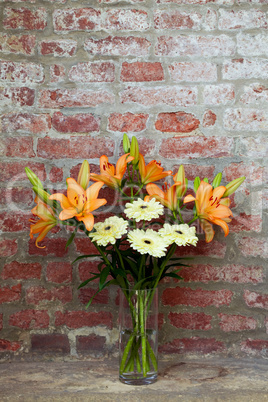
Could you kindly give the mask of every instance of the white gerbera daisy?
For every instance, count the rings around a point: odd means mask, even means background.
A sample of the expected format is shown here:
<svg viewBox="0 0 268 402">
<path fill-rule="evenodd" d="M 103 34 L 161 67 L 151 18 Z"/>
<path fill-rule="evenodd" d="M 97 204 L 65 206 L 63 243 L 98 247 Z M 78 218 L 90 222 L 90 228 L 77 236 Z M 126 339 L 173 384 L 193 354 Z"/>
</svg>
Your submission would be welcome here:
<svg viewBox="0 0 268 402">
<path fill-rule="evenodd" d="M 142 220 L 146 221 L 150 221 L 152 219 L 157 218 L 161 215 L 162 215 L 164 211 L 164 207 L 157 201 L 153 197 L 150 201 L 145 201 L 139 198 L 139 199 L 135 201 L 132 203 L 127 203 L 124 211 L 126 215 L 129 219 L 135 219 L 136 223 Z"/>
<path fill-rule="evenodd" d="M 154 257 L 162 257 L 166 255 L 168 245 L 158 233 L 151 229 L 147 229 L 146 231 L 140 229 L 136 229 L 128 233 L 128 239 L 133 249 L 138 251 L 141 254 L 148 254 Z"/>
<path fill-rule="evenodd" d="M 115 244 L 116 240 L 122 237 L 127 232 L 128 222 L 123 219 L 116 216 L 108 218 L 103 222 L 96 223 L 94 226 L 95 232 L 90 233 L 89 235 L 92 239 L 92 241 L 96 241 L 97 245 L 102 246 L 106 246 L 108 243 Z"/>
<path fill-rule="evenodd" d="M 186 224 L 172 225 L 168 224 L 164 224 L 163 226 L 164 227 L 159 230 L 159 234 L 170 244 L 174 242 L 179 246 L 192 245 L 196 246 L 197 240 L 198 242 L 198 238 L 196 235 L 196 228 L 194 227 L 190 227 Z"/>
</svg>

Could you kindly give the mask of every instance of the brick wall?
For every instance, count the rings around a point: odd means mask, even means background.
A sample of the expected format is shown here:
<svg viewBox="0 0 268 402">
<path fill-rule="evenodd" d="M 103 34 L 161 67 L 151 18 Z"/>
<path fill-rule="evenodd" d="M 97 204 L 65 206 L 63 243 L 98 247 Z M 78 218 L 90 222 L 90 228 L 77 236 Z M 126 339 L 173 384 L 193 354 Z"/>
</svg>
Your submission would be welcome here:
<svg viewBox="0 0 268 402">
<path fill-rule="evenodd" d="M 36 172 L 51 190 L 63 190 L 65 179 L 70 176 L 76 177 L 81 162 L 87 158 L 95 171 L 100 156 L 104 153 L 116 162 L 123 132 L 137 135 L 146 159 L 161 158 L 164 168 L 173 169 L 184 163 L 187 176 L 191 181 L 196 175 L 211 178 L 221 170 L 226 181 L 246 174 L 247 180 L 232 200 L 234 216 L 227 239 L 219 229 L 213 242 L 206 245 L 202 239 L 196 249 L 179 250 L 182 255 L 193 256 L 192 266 L 183 270 L 184 282 L 167 282 L 160 286 L 160 349 L 162 353 L 220 354 L 268 356 L 267 225 L 267 191 L 264 187 L 264 160 L 267 150 L 268 115 L 267 111 L 268 87 L 267 0 L 124 0 L 93 0 L 89 2 L 62 0 L 39 1 L 1 0 L 0 64 L 1 146 L 0 204 L 1 252 L 0 289 L 0 356 L 50 352 L 78 356 L 102 356 L 116 351 L 117 330 L 116 289 L 106 290 L 96 298 L 89 310 L 84 308 L 96 285 L 77 291 L 78 284 L 97 268 L 93 261 L 70 264 L 79 254 L 95 252 L 87 239 L 79 235 L 69 249 L 64 250 L 68 232 L 56 229 L 43 243 L 47 248 L 37 249 L 29 237 L 29 219 L 34 196 L 23 172 L 26 165 Z M 113 194 L 106 189 L 103 194 L 112 200 Z"/>
</svg>

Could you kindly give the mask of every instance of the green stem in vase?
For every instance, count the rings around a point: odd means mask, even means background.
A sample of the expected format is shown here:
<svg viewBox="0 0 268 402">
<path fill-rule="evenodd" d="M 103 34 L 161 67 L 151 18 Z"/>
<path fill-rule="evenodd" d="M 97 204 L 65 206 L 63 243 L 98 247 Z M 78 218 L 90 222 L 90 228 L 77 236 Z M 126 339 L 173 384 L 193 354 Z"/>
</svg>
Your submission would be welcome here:
<svg viewBox="0 0 268 402">
<path fill-rule="evenodd" d="M 139 302 L 140 322 L 140 326 L 141 338 L 142 358 L 142 362 L 143 376 L 146 377 L 147 373 L 147 367 L 146 348 L 146 341 L 145 326 L 144 317 L 145 319 L 144 312 L 144 301 L 142 295 L 139 295 Z"/>
</svg>

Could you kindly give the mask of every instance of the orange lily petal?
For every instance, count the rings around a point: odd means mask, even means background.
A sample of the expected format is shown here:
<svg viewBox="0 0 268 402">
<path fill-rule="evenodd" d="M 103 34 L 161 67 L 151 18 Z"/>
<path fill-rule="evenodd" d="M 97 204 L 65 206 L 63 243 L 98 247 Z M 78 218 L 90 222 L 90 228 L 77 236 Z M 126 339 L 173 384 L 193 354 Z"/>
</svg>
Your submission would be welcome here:
<svg viewBox="0 0 268 402">
<path fill-rule="evenodd" d="M 71 207 L 67 209 L 63 209 L 59 215 L 59 219 L 62 220 L 66 220 L 72 218 L 77 215 L 77 210 L 75 208 Z"/>
<path fill-rule="evenodd" d="M 207 243 L 211 242 L 213 238 L 215 233 L 212 226 L 208 221 L 201 219 L 200 222 L 200 224 L 202 228 L 205 233 L 205 239 Z"/>
<path fill-rule="evenodd" d="M 80 217 L 76 218 L 80 221 L 84 221 L 82 222 L 84 223 L 87 230 L 90 231 L 91 231 L 94 225 L 94 218 L 92 214 L 87 214 L 87 215 Z"/>
<path fill-rule="evenodd" d="M 194 196 L 193 198 L 193 195 L 187 195 L 184 199 L 184 201 L 182 202 L 186 203 L 191 202 L 196 200 Z"/>
<path fill-rule="evenodd" d="M 51 200 L 55 200 L 60 202 L 63 209 L 67 209 L 67 208 L 71 207 L 71 205 L 67 197 L 63 194 L 59 193 L 55 193 L 48 198 Z"/>
</svg>

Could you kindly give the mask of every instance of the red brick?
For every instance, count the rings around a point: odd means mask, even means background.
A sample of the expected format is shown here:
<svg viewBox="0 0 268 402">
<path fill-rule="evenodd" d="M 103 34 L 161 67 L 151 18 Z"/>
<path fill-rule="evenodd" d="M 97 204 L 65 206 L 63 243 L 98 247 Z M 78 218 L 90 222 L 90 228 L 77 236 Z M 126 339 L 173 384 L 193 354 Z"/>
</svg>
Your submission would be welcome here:
<svg viewBox="0 0 268 402">
<path fill-rule="evenodd" d="M 244 86 L 244 92 L 241 96 L 239 101 L 245 104 L 257 103 L 264 104 L 268 101 L 268 86 L 262 85 L 264 84 L 252 83 L 254 84 L 249 84 L 249 86 Z"/>
<path fill-rule="evenodd" d="M 171 29 L 177 30 L 181 29 L 186 30 L 184 29 L 199 30 L 201 27 L 202 15 L 198 13 L 194 12 L 188 13 L 175 10 L 170 11 L 162 10 L 158 10 L 154 12 L 154 25 L 156 29 Z"/>
<path fill-rule="evenodd" d="M 110 36 L 101 39 L 89 38 L 85 39 L 85 50 L 94 55 L 99 55 L 122 56 L 144 56 L 148 55 L 151 44 L 148 40 L 144 38 L 131 36 L 127 37 Z"/>
<path fill-rule="evenodd" d="M 209 127 L 213 127 L 215 125 L 217 118 L 216 114 L 212 111 L 211 110 L 207 110 L 203 115 L 202 126 L 206 128 Z"/>
<path fill-rule="evenodd" d="M 185 163 L 184 166 L 185 171 L 185 175 L 189 181 L 194 181 L 195 177 L 200 176 L 198 177 L 203 178 L 207 177 L 210 183 L 211 182 L 212 182 L 215 175 L 215 168 L 214 166 L 202 165 L 201 164 L 197 165 Z M 173 165 L 173 170 L 176 174 L 178 170 L 180 165 Z"/>
<path fill-rule="evenodd" d="M 264 79 L 268 79 L 268 61 L 264 59 L 257 59 L 253 60 L 240 58 L 242 59 L 236 59 L 224 62 L 222 69 L 222 78 L 225 80 L 248 79 L 257 78 Z"/>
<path fill-rule="evenodd" d="M 54 334 L 36 334 L 32 335 L 31 340 L 31 348 L 33 352 L 46 353 L 64 353 L 69 354 L 70 352 L 70 348 L 69 341 L 67 335 L 52 333 Z"/>
<path fill-rule="evenodd" d="M 53 23 L 55 32 L 82 31 L 88 31 L 100 29 L 101 11 L 90 8 L 78 8 L 76 9 L 72 8 L 67 9 L 56 9 L 53 13 Z"/>
<path fill-rule="evenodd" d="M 267 44 L 267 38 L 266 34 L 261 34 L 261 33 L 256 35 L 239 33 L 237 36 L 237 42 L 238 54 L 242 55 L 243 56 L 262 56 L 263 54 L 267 54 L 266 48 Z"/>
<path fill-rule="evenodd" d="M 0 303 L 6 303 L 20 300 L 21 294 L 21 284 L 18 284 L 11 287 L 4 287 L 0 288 Z"/>
<path fill-rule="evenodd" d="M 193 330 L 208 330 L 212 328 L 211 325 L 212 316 L 204 314 L 205 313 L 176 313 L 170 312 L 168 316 L 170 323 L 174 326 L 178 328 L 181 328 Z"/>
<path fill-rule="evenodd" d="M 24 280 L 33 278 L 40 279 L 41 279 L 41 277 L 42 267 L 40 263 L 22 263 L 15 261 L 5 265 L 4 266 L 2 273 L 2 279 L 24 279 Z"/>
<path fill-rule="evenodd" d="M 69 311 L 64 313 L 58 310 L 55 314 L 55 326 L 61 326 L 65 325 L 69 328 L 73 329 L 85 327 L 93 327 L 97 326 L 102 325 L 110 329 L 114 328 L 113 327 L 112 318 L 112 314 L 109 312 L 101 311 L 97 312 L 75 311 Z"/>
<path fill-rule="evenodd" d="M 66 243 L 66 239 L 58 238 L 45 238 L 40 245 L 46 247 L 44 248 L 37 248 L 35 244 L 35 239 L 30 240 L 29 243 L 29 255 L 33 255 L 44 256 L 53 255 L 57 257 L 63 257 L 67 255 L 68 251 L 65 247 Z"/>
<path fill-rule="evenodd" d="M 226 109 L 224 117 L 224 126 L 227 130 L 246 131 L 268 131 L 268 115 L 267 111 L 263 110 L 251 109 L 244 109 L 241 108 L 237 109 Z"/>
<path fill-rule="evenodd" d="M 106 340 L 105 336 L 95 335 L 97 334 L 92 334 L 88 336 L 77 336 L 76 339 L 76 349 L 78 353 L 82 353 L 84 356 L 84 353 L 96 354 L 103 353 L 105 349 L 105 346 Z"/>
<path fill-rule="evenodd" d="M 223 171 L 225 178 L 226 181 L 229 182 L 233 180 L 238 177 L 245 175 L 246 177 L 246 184 L 249 180 L 251 186 L 255 186 L 262 185 L 264 182 L 264 169 L 254 163 L 248 163 L 246 164 L 242 162 L 238 163 L 231 163 L 226 167 L 225 167 Z M 250 142 L 248 145 L 250 146 Z"/>
<path fill-rule="evenodd" d="M 205 5 L 210 3 L 222 5 L 233 5 L 235 0 L 157 0 L 157 3 L 165 4 L 166 3 L 172 3 L 190 5 L 196 5 L 194 4 L 201 5 Z M 241 1 L 248 1 L 246 0 L 238 0 Z M 254 0 L 253 0 L 254 2 L 256 1 Z"/>
<path fill-rule="evenodd" d="M 244 213 L 240 213 L 237 217 L 233 217 L 231 223 L 229 224 L 229 228 L 231 233 L 239 233 L 243 231 L 250 231 L 261 232 L 262 230 L 262 217 L 259 215 L 248 215 Z"/>
<path fill-rule="evenodd" d="M 224 137 L 204 137 L 199 136 L 197 137 L 194 136 L 190 137 L 183 137 L 167 138 L 162 141 L 162 145 L 160 149 L 160 155 L 166 158 L 173 159 L 178 158 L 186 158 L 190 159 L 197 158 L 216 158 L 228 156 L 232 156 L 233 154 L 232 150 L 234 143 L 232 138 Z M 194 121 L 196 125 L 198 120 L 193 118 L 193 124 L 192 126 L 194 130 Z M 187 118 L 186 121 L 187 124 Z"/>
<path fill-rule="evenodd" d="M 217 65 L 213 63 L 205 62 L 176 62 L 169 65 L 169 70 L 172 80 L 177 81 L 185 81 L 194 82 L 207 81 L 209 82 L 217 80 Z"/>
<path fill-rule="evenodd" d="M 266 333 L 268 334 L 268 317 L 266 317 L 265 320 Z"/>
<path fill-rule="evenodd" d="M 218 24 L 220 30 L 244 29 L 267 28 L 268 24 L 267 23 L 266 16 L 265 12 L 251 8 L 250 10 L 239 10 L 239 11 L 220 9 L 219 12 L 219 19 Z"/>
<path fill-rule="evenodd" d="M 197 87 L 162 86 L 162 87 L 145 88 L 137 87 L 128 87 L 120 93 L 120 97 L 121 103 L 137 103 L 146 106 L 162 105 L 177 106 L 185 106 L 183 107 L 192 106 L 197 104 Z"/>
<path fill-rule="evenodd" d="M 60 82 L 64 81 L 64 80 L 66 76 L 66 70 L 64 66 L 59 64 L 52 64 L 54 65 L 50 66 L 50 81 L 53 82 Z"/>
<path fill-rule="evenodd" d="M 176 353 L 180 354 L 187 353 L 191 353 L 210 354 L 214 352 L 222 352 L 225 348 L 223 342 L 218 341 L 214 338 L 206 338 L 193 337 L 189 338 L 185 338 L 175 339 L 171 342 L 165 344 L 159 347 L 159 353 L 170 354 Z"/>
<path fill-rule="evenodd" d="M 164 81 L 164 72 L 161 63 L 157 62 L 153 63 L 145 62 L 135 62 L 131 63 L 125 62 L 122 65 L 120 80 L 124 82 L 133 82 L 156 81 Z"/>
<path fill-rule="evenodd" d="M 9 35 L 2 33 L 1 32 L 0 37 L 0 51 L 4 53 L 11 53 L 27 55 L 32 55 L 35 53 L 35 49 L 36 39 L 34 35 Z"/>
<path fill-rule="evenodd" d="M 219 307 L 222 305 L 230 305 L 232 299 L 233 293 L 229 290 L 225 289 L 217 290 L 212 291 L 199 288 L 197 289 L 185 288 L 176 287 L 163 290 L 162 300 L 164 305 L 174 306 L 179 305 L 184 305 L 198 307 L 203 307 L 212 306 Z"/>
<path fill-rule="evenodd" d="M 241 351 L 246 353 L 247 355 L 260 356 L 267 358 L 268 342 L 267 340 L 257 339 L 248 339 L 248 340 L 241 342 Z"/>
<path fill-rule="evenodd" d="M 24 310 L 13 314 L 9 316 L 9 325 L 25 329 L 47 328 L 48 328 L 49 324 L 49 316 L 46 310 Z"/>
<path fill-rule="evenodd" d="M 0 242 L 0 256 L 3 257 L 7 257 L 15 255 L 17 253 L 18 249 L 17 239 L 2 239 Z"/>
<path fill-rule="evenodd" d="M 69 287 L 64 287 L 47 289 L 43 287 L 39 286 L 34 287 L 34 286 L 27 289 L 26 298 L 27 303 L 29 304 L 33 304 L 37 305 L 41 302 L 48 301 L 46 302 L 53 301 L 58 301 L 64 304 L 72 301 L 72 289 Z"/>
<path fill-rule="evenodd" d="M 184 278 L 184 282 L 197 282 L 208 283 L 211 281 L 216 282 L 243 283 L 262 283 L 264 277 L 263 268 L 260 266 L 245 266 L 237 264 L 225 265 L 221 267 L 214 266 L 207 264 L 200 264 L 196 265 L 192 265 L 188 267 L 183 267 L 179 274 Z"/>
<path fill-rule="evenodd" d="M 5 232 L 12 232 L 27 231 L 30 227 L 29 223 L 29 219 L 31 215 L 20 212 L 4 212 L 0 213 L 0 230 L 1 230 Z"/>
<path fill-rule="evenodd" d="M 248 330 L 255 330 L 257 325 L 257 321 L 252 317 L 248 317 L 240 315 L 232 315 L 220 313 L 218 315 L 220 319 L 219 327 L 225 332 L 236 332 Z"/>
<path fill-rule="evenodd" d="M 171 113 L 162 113 L 158 114 L 155 126 L 156 129 L 163 132 L 172 132 L 189 133 L 197 129 L 200 123 L 198 119 L 192 114 L 184 112 L 173 112 Z"/>
<path fill-rule="evenodd" d="M 172 56 L 170 57 L 183 56 L 211 57 L 230 56 L 235 54 L 236 45 L 234 40 L 226 35 L 214 36 L 203 36 L 182 35 L 178 36 L 162 36 L 158 37 L 158 41 L 156 46 L 155 53 L 158 56 Z"/>
<path fill-rule="evenodd" d="M 89 301 L 97 291 L 99 289 L 89 288 L 81 288 L 78 295 L 79 302 L 83 304 L 87 304 Z M 93 298 L 92 303 L 93 304 L 106 304 L 106 306 L 109 302 L 109 296 L 108 289 L 105 289 L 103 290 Z"/>
<path fill-rule="evenodd" d="M 146 129 L 146 126 L 149 116 L 148 114 L 139 114 L 127 113 L 123 114 L 119 113 L 114 113 L 109 116 L 108 125 L 108 129 L 112 131 L 129 132 L 137 132 L 142 131 Z"/>
<path fill-rule="evenodd" d="M 2 330 L 3 326 L 3 314 L 0 314 L 0 332 Z"/>
<path fill-rule="evenodd" d="M 87 137 L 72 137 L 68 139 L 56 139 L 48 137 L 38 139 L 37 151 L 38 156 L 44 158 L 49 159 L 82 158 L 89 159 L 98 158 L 105 153 L 108 157 L 113 155 L 114 146 L 114 142 L 110 138 L 104 137 Z"/>
<path fill-rule="evenodd" d="M 85 114 L 87 113 L 72 115 L 64 115 L 60 112 L 54 112 L 52 119 L 52 125 L 57 132 L 68 133 L 86 133 L 95 131 L 99 132 L 100 128 L 100 119 L 95 117 L 91 114 Z"/>
<path fill-rule="evenodd" d="M 35 91 L 32 89 L 25 87 L 16 87 L 14 88 L 0 88 L 0 105 L 3 106 L 33 106 L 35 95 Z"/>
<path fill-rule="evenodd" d="M 203 102 L 207 105 L 219 105 L 223 104 L 224 105 L 229 104 L 234 102 L 235 98 L 235 89 L 234 85 L 230 84 L 219 84 L 217 85 L 206 85 L 204 86 L 203 95 Z"/>
<path fill-rule="evenodd" d="M 35 154 L 33 150 L 33 138 L 31 137 L 16 137 L 12 136 L 14 137 L 7 137 L 0 140 L 1 151 L 1 155 L 2 154 L 8 157 L 17 157 L 30 158 L 35 157 Z"/>
<path fill-rule="evenodd" d="M 44 30 L 47 25 L 47 13 L 45 8 L 40 8 L 32 10 L 24 7 L 14 9 L 7 6 L 4 10 L 4 16 L 3 25 L 5 29 L 15 29 L 38 30 Z"/>
<path fill-rule="evenodd" d="M 146 31 L 149 27 L 148 15 L 145 11 L 141 10 L 131 9 L 108 9 L 107 11 L 103 11 L 102 15 L 103 21 L 102 25 L 102 29 L 109 30 L 115 30 L 134 31 L 139 32 Z"/>
<path fill-rule="evenodd" d="M 42 66 L 34 63 L 5 61 L 0 61 L 0 80 L 9 83 L 42 83 L 44 80 L 44 72 Z"/>
<path fill-rule="evenodd" d="M 49 178 L 50 182 L 55 183 L 61 183 L 63 180 L 63 172 L 62 168 L 61 168 L 54 166 L 53 165 L 50 171 Z"/>
<path fill-rule="evenodd" d="M 48 282 L 61 283 L 70 283 L 72 280 L 72 267 L 71 263 L 65 262 L 49 262 L 47 265 L 46 273 L 46 277 Z"/>
<path fill-rule="evenodd" d="M 39 94 L 38 105 L 43 108 L 56 109 L 64 107 L 94 107 L 106 103 L 110 104 L 114 103 L 115 99 L 114 95 L 104 90 L 100 91 L 92 91 L 80 89 L 74 88 L 76 89 L 65 89 L 49 90 L 45 89 L 40 91 Z"/>
<path fill-rule="evenodd" d="M 8 340 L 2 339 L 0 339 L 0 352 L 13 351 L 18 351 L 16 350 L 20 349 L 21 345 L 19 342 L 13 342 Z"/>
<path fill-rule="evenodd" d="M 76 237 L 74 241 L 75 247 L 77 252 L 84 255 L 95 254 L 97 254 L 98 253 L 95 246 L 86 238 L 80 238 Z M 95 262 L 92 263 L 93 264 L 95 264 Z M 91 265 L 91 261 L 90 263 Z"/>
<path fill-rule="evenodd" d="M 62 39 L 63 40 L 44 40 L 39 43 L 39 51 L 41 55 L 51 55 L 55 57 L 63 57 L 72 56 L 76 53 L 77 49 L 77 43 L 75 40 L 71 40 L 67 39 L 66 40 Z"/>
<path fill-rule="evenodd" d="M 29 207 L 32 205 L 33 201 L 33 197 L 34 193 L 33 193 L 32 189 L 28 188 L 17 187 L 14 187 L 10 188 L 6 188 L 1 191 L 0 196 L 0 204 L 5 205 L 9 205 L 10 208 L 15 208 L 19 207 L 15 204 L 24 204 L 24 207 Z"/>
<path fill-rule="evenodd" d="M 205 240 L 199 240 L 197 244 L 197 246 L 178 247 L 175 253 L 175 255 L 179 255 L 184 257 L 189 256 L 198 256 L 211 257 L 221 259 L 223 259 L 225 255 L 226 251 L 226 244 L 221 243 L 215 240 L 214 241 L 210 243 L 206 243 Z"/>
<path fill-rule="evenodd" d="M 88 279 L 92 277 L 92 273 L 99 273 L 98 268 L 98 264 L 102 261 L 94 261 L 86 260 L 82 262 L 81 262 L 78 267 L 80 281 L 83 282 Z M 93 282 L 97 283 L 100 281 L 97 279 L 91 282 L 95 283 Z M 81 239 L 76 239 L 79 240 L 83 240 Z"/>
<path fill-rule="evenodd" d="M 77 82 L 85 82 L 83 83 L 92 82 L 113 82 L 115 79 L 115 65 L 110 62 L 88 62 L 84 63 L 79 63 L 71 68 L 69 72 L 69 77 L 70 81 Z"/>
<path fill-rule="evenodd" d="M 19 113 L 10 113 L 2 115 L 2 127 L 1 131 L 4 133 L 23 132 L 35 134 L 47 133 L 51 127 L 51 119 L 50 115 L 46 114 L 41 114 Z"/>
<path fill-rule="evenodd" d="M 251 292 L 250 290 L 244 290 L 244 299 L 248 307 L 252 308 L 257 308 L 268 309 L 268 294 L 263 294 L 255 292 Z"/>
<path fill-rule="evenodd" d="M 268 243 L 265 239 L 261 239 L 248 237 L 242 237 L 242 238 L 238 240 L 238 246 L 241 252 L 244 256 L 250 256 L 255 257 L 259 256 L 263 258 L 268 258 Z"/>
<path fill-rule="evenodd" d="M 5 182 L 5 181 L 16 180 L 20 181 L 23 180 L 28 180 L 27 176 L 24 170 L 25 168 L 25 163 L 23 162 L 4 162 L 0 163 L 0 171 L 1 169 L 0 181 Z M 46 177 L 45 172 L 44 164 L 40 163 L 36 163 L 30 162 L 31 163 L 27 163 L 27 166 L 34 171 L 36 175 L 40 178 L 41 181 L 44 181 Z"/>
</svg>

